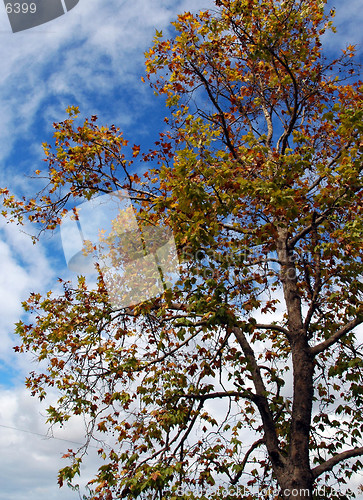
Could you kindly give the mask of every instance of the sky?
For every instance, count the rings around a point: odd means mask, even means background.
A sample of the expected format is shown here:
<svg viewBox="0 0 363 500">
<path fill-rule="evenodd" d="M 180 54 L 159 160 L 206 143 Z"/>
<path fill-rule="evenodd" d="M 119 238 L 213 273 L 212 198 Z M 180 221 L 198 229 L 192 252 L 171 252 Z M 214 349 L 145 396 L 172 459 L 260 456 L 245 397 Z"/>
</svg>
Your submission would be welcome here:
<svg viewBox="0 0 363 500">
<path fill-rule="evenodd" d="M 17 193 L 27 193 L 33 184 L 27 176 L 42 166 L 42 142 L 50 141 L 53 122 L 66 118 L 65 108 L 71 105 L 79 106 L 83 116 L 98 115 L 100 123 L 118 125 L 132 143 L 146 145 L 157 139 L 157 131 L 163 127 L 164 105 L 162 100 L 155 98 L 149 86 L 140 82 L 144 71 L 144 53 L 150 46 L 156 29 L 168 32 L 170 22 L 181 12 L 213 7 L 211 0 L 81 0 L 70 12 L 38 27 L 12 34 L 6 11 L 0 4 L 0 58 L 1 62 L 0 85 L 0 187 L 8 186 Z M 67 277 L 66 263 L 63 257 L 59 232 L 35 245 L 17 226 L 0 221 L 0 458 L 0 500 L 22 500 L 26 498 L 41 500 L 71 500 L 79 498 L 78 493 L 65 488 L 59 490 L 57 483 L 57 470 L 67 464 L 61 458 L 68 448 L 83 441 L 83 424 L 73 419 L 65 429 L 54 429 L 54 438 L 50 437 L 45 420 L 45 405 L 30 396 L 24 386 L 24 377 L 35 367 L 30 357 L 15 355 L 12 348 L 18 342 L 13 333 L 15 323 L 22 315 L 21 303 L 31 291 L 44 292 L 57 287 L 57 276 Z M 338 29 L 338 35 L 325 37 L 324 43 L 327 50 L 335 52 L 346 45 L 357 43 L 361 55 L 363 44 L 361 0 L 348 0 L 336 4 L 337 12 L 335 23 Z M 84 481 L 91 477 L 98 461 L 95 449 L 91 449 L 84 471 Z"/>
</svg>

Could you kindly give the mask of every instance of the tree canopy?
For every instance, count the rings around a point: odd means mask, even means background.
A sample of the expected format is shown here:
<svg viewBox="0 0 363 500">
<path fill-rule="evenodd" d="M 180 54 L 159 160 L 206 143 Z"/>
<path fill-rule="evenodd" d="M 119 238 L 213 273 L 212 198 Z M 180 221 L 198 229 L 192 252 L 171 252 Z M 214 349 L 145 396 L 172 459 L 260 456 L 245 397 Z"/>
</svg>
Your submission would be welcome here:
<svg viewBox="0 0 363 500">
<path fill-rule="evenodd" d="M 50 423 L 62 424 L 74 415 L 84 415 L 87 423 L 87 445 L 94 439 L 99 440 L 99 455 L 105 460 L 93 482 L 92 499 L 141 498 L 149 499 L 258 498 L 277 498 L 288 499 L 313 498 L 313 492 L 324 484 L 326 498 L 333 495 L 362 467 L 363 398 L 362 345 L 356 330 L 363 323 L 362 168 L 362 82 L 357 78 L 353 45 L 343 49 L 341 56 L 331 61 L 323 52 L 321 38 L 327 30 L 335 30 L 324 0 L 216 0 L 216 11 L 181 14 L 173 24 L 174 37 L 167 39 L 157 32 L 152 48 L 146 54 L 147 81 L 166 101 L 169 113 L 154 149 L 143 153 L 137 145 L 131 146 L 117 127 L 100 126 L 95 116 L 80 123 L 79 109 L 70 106 L 67 119 L 54 125 L 55 145 L 44 144 L 47 169 L 35 173 L 48 179 L 45 189 L 32 199 L 17 200 L 4 188 L 4 215 L 21 222 L 26 216 L 43 230 L 55 230 L 68 210 L 77 216 L 76 204 L 102 194 L 127 189 L 142 233 L 155 226 L 172 229 L 180 262 L 179 275 L 159 296 L 124 308 L 111 305 L 104 277 L 100 272 L 96 288 L 90 288 L 82 275 L 76 284 L 63 281 L 63 295 L 33 293 L 23 306 L 35 319 L 17 324 L 21 352 L 29 351 L 49 367 L 31 373 L 26 382 L 32 394 L 45 399 L 48 388 L 55 388 L 61 393 L 57 405 L 48 409 Z M 60 471 L 58 483 L 73 482 L 81 467 L 84 448 L 67 452 L 71 463 Z M 340 498 L 351 498 L 354 493 L 342 493 Z"/>
</svg>

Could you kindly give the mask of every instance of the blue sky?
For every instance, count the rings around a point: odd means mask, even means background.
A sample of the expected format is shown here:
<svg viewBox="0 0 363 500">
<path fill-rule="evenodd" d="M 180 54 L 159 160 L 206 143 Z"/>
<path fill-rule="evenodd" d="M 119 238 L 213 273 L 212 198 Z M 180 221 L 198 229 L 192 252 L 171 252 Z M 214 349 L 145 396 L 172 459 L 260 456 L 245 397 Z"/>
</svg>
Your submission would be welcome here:
<svg viewBox="0 0 363 500">
<path fill-rule="evenodd" d="M 49 23 L 26 31 L 12 34 L 5 10 L 0 7 L 0 58 L 1 62 L 0 85 L 0 187 L 7 186 L 19 193 L 30 193 L 32 182 L 24 176 L 42 167 L 42 142 L 51 140 L 52 122 L 65 119 L 65 107 L 78 104 L 84 116 L 98 115 L 100 123 L 119 125 L 130 142 L 146 146 L 152 143 L 163 126 L 164 107 L 162 99 L 156 99 L 148 85 L 142 83 L 144 52 L 150 45 L 156 29 L 167 32 L 169 23 L 179 12 L 213 6 L 212 0 L 129 0 L 81 0 L 73 10 Z M 14 324 L 21 315 L 21 301 L 26 299 L 30 291 L 44 291 L 55 288 L 57 276 L 67 276 L 66 264 L 61 252 L 61 241 L 58 233 L 34 246 L 29 237 L 0 220 L 0 264 L 1 268 L 0 295 L 0 500 L 22 500 L 26 498 L 41 500 L 69 500 L 79 498 L 77 493 L 65 488 L 59 490 L 56 484 L 57 470 L 67 464 L 60 458 L 70 445 L 62 440 L 50 439 L 8 428 L 12 427 L 46 435 L 45 406 L 30 397 L 24 386 L 24 376 L 35 367 L 30 358 L 13 354 L 12 347 L 17 341 L 12 333 Z M 348 0 L 336 5 L 338 34 L 325 39 L 325 49 L 335 52 L 349 43 L 358 43 L 362 55 L 363 37 L 362 29 L 363 13 L 360 0 Z M 75 419 L 64 429 L 54 429 L 54 436 L 82 443 L 83 434 L 81 422 Z M 91 451 L 85 472 L 85 481 L 97 464 L 97 456 Z"/>
</svg>

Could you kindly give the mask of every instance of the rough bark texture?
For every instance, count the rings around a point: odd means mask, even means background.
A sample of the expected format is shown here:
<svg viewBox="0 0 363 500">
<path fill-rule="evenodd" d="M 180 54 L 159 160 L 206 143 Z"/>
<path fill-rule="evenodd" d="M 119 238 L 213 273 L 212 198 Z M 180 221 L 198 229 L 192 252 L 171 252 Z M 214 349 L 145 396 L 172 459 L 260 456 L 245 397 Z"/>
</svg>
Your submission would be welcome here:
<svg viewBox="0 0 363 500">
<path fill-rule="evenodd" d="M 287 228 L 280 228 L 277 240 L 277 252 L 281 267 L 281 278 L 288 317 L 288 334 L 291 350 L 293 370 L 293 400 L 291 424 L 289 442 L 288 459 L 285 466 L 274 470 L 282 490 L 282 498 L 289 499 L 312 498 L 313 480 L 309 457 L 309 443 L 312 409 L 312 405 L 314 390 L 313 386 L 314 358 L 309 347 L 306 329 L 304 328 L 300 297 L 297 285 L 296 270 L 293 253 L 293 249 L 289 245 Z M 269 449 L 271 460 L 273 460 Z"/>
</svg>

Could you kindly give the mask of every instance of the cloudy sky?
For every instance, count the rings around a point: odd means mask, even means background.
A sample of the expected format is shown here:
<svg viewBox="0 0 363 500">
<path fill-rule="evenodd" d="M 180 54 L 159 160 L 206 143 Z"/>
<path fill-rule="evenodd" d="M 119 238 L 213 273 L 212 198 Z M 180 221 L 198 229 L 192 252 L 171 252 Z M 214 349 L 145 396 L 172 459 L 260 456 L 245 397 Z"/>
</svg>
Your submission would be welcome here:
<svg viewBox="0 0 363 500">
<path fill-rule="evenodd" d="M 26 192 L 29 182 L 25 176 L 42 166 L 42 142 L 49 141 L 52 133 L 52 123 L 65 118 L 65 107 L 78 104 L 84 116 L 99 115 L 100 122 L 119 126 L 134 144 L 147 144 L 156 138 L 156 132 L 162 125 L 163 103 L 156 99 L 149 87 L 141 82 L 143 71 L 143 53 L 150 45 L 156 29 L 166 32 L 169 24 L 180 12 L 213 6 L 211 0 L 80 0 L 79 4 L 68 13 L 44 25 L 18 33 L 12 33 L 5 9 L 0 6 L 0 59 L 2 63 L 0 82 L 0 187 L 7 186 L 19 193 Z M 28 236 L 0 220 L 0 336 L 0 500 L 22 500 L 26 498 L 41 500 L 70 500 L 79 498 L 78 494 L 65 488 L 59 490 L 56 484 L 57 470 L 67 464 L 60 458 L 69 447 L 82 441 L 82 424 L 73 420 L 66 429 L 54 430 L 54 438 L 46 437 L 45 408 L 31 398 L 24 388 L 24 377 L 33 368 L 31 359 L 13 354 L 12 348 L 16 343 L 12 325 L 21 317 L 21 301 L 26 299 L 30 291 L 46 291 L 55 287 L 57 276 L 66 276 L 66 262 L 60 257 L 61 245 L 59 234 L 34 246 Z M 338 34 L 325 40 L 326 48 L 333 52 L 350 43 L 360 43 L 359 51 L 362 55 L 363 34 L 361 29 L 363 14 L 359 0 L 348 0 L 336 5 Z M 98 462 L 92 449 L 85 470 L 85 478 L 90 477 Z"/>
</svg>

